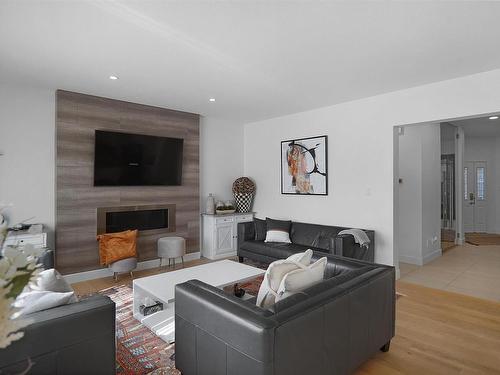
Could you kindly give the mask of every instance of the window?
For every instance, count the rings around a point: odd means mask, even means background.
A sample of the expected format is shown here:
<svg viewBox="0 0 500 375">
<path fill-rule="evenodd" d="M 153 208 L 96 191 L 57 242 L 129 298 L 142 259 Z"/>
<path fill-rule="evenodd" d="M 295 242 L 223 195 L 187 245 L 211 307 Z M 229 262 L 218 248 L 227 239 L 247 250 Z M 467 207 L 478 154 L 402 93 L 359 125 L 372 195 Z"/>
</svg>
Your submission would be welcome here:
<svg viewBox="0 0 500 375">
<path fill-rule="evenodd" d="M 464 200 L 466 200 L 467 201 L 469 197 L 468 192 L 468 169 L 466 166 L 464 169 L 464 189 Z"/>
<path fill-rule="evenodd" d="M 485 168 L 483 167 L 477 167 L 476 170 L 476 176 L 477 190 L 476 188 L 477 195 L 477 199 L 480 200 L 484 200 L 485 198 Z"/>
</svg>

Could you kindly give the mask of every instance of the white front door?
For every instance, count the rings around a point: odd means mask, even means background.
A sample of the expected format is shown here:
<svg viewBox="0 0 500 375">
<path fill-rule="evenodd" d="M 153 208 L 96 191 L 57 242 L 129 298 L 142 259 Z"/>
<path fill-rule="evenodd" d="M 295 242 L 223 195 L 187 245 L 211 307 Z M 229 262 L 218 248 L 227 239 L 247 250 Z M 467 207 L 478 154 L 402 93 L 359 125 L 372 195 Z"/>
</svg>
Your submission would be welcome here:
<svg viewBox="0 0 500 375">
<path fill-rule="evenodd" d="M 464 179 L 463 177 L 464 184 L 463 209 L 464 231 L 466 232 L 486 232 L 487 228 L 487 193 L 486 189 L 487 173 L 486 162 L 482 161 L 469 161 L 464 163 Z"/>
</svg>

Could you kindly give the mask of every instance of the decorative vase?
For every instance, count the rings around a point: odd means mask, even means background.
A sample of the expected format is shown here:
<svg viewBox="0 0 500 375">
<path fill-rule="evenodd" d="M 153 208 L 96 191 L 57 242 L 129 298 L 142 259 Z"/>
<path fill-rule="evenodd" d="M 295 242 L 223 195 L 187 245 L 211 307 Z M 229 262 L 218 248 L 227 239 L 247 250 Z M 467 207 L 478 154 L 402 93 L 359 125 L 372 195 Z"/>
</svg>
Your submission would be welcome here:
<svg viewBox="0 0 500 375">
<path fill-rule="evenodd" d="M 215 214 L 215 201 L 214 197 L 212 193 L 209 193 L 209 195 L 206 200 L 206 213 L 211 215 Z"/>
<path fill-rule="evenodd" d="M 251 209 L 253 201 L 253 193 L 234 193 L 234 195 L 237 211 L 241 213 L 246 213 L 251 211 Z"/>
<path fill-rule="evenodd" d="M 245 213 L 250 212 L 252 207 L 253 200 L 256 188 L 254 182 L 250 178 L 246 177 L 241 177 L 234 181 L 232 188 L 233 194 L 238 212 Z"/>
</svg>

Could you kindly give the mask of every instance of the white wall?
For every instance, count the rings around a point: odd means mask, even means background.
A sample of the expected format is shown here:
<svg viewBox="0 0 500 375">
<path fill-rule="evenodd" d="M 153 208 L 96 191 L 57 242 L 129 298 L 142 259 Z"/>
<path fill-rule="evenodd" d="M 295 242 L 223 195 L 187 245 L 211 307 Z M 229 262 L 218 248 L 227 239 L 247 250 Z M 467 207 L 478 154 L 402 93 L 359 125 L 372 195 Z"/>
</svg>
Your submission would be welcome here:
<svg viewBox="0 0 500 375">
<path fill-rule="evenodd" d="M 496 137 L 475 137 L 465 136 L 464 161 L 486 161 L 486 191 L 488 204 L 485 207 L 486 210 L 487 232 L 492 233 L 500 233 L 499 213 L 498 210 L 500 194 L 500 173 L 497 172 L 500 165 L 500 152 L 497 150 L 500 145 L 500 138 Z"/>
<path fill-rule="evenodd" d="M 441 135 L 441 154 L 446 155 L 455 154 L 455 145 L 456 127 L 448 123 L 440 123 Z"/>
<path fill-rule="evenodd" d="M 413 88 L 268 120 L 247 124 L 245 128 L 245 174 L 256 181 L 258 191 L 256 197 L 254 208 L 260 216 L 284 217 L 309 222 L 369 228 L 376 230 L 376 261 L 389 264 L 397 264 L 397 254 L 394 250 L 394 195 L 398 193 L 394 188 L 394 163 L 393 126 L 424 122 L 438 122 L 442 120 L 496 112 L 500 109 L 500 70 L 488 72 Z M 280 194 L 280 140 L 324 134 L 329 135 L 329 181 L 330 191 L 328 197 L 308 196 L 288 196 Z"/>
<path fill-rule="evenodd" d="M 35 215 L 35 221 L 44 223 L 50 229 L 50 245 L 53 246 L 53 234 L 55 220 L 55 91 L 28 87 L 13 87 L 0 85 L 0 153 L 4 154 L 0 159 L 0 202 L 7 202 L 15 205 L 5 213 L 11 224 Z M 202 117 L 200 125 L 200 190 L 201 210 L 205 208 L 205 197 L 210 192 L 215 194 L 217 198 L 227 200 L 232 199 L 231 187 L 234 180 L 243 174 L 243 126 L 223 120 Z"/>
<path fill-rule="evenodd" d="M 448 155 L 455 154 L 455 141 L 453 140 L 446 140 L 441 143 L 441 153 L 444 155 Z"/>
<path fill-rule="evenodd" d="M 5 212 L 11 224 L 36 216 L 32 222 L 40 222 L 45 224 L 49 231 L 49 245 L 53 244 L 53 233 L 55 222 L 54 180 L 55 162 L 55 93 L 51 90 L 20 87 L 0 86 L 0 153 L 4 154 L 0 159 L 0 202 L 11 203 L 15 206 Z"/>
<path fill-rule="evenodd" d="M 231 121 L 211 118 L 202 117 L 200 127 L 200 184 L 201 210 L 205 212 L 206 202 L 206 198 L 209 193 L 213 193 L 216 199 L 224 201 L 233 200 L 232 195 L 232 184 L 234 180 L 243 175 L 243 125 L 235 123 Z"/>
<path fill-rule="evenodd" d="M 417 264 L 421 264 L 422 260 L 422 155 L 421 130 L 425 125 L 423 126 L 412 126 L 404 127 L 404 133 L 398 136 L 399 146 L 399 177 L 402 181 L 399 184 L 399 204 L 398 208 L 399 228 L 397 233 L 399 241 L 399 260 L 406 263 Z"/>
<path fill-rule="evenodd" d="M 494 180 L 494 185 L 491 189 L 491 192 L 493 192 L 495 197 L 494 201 L 495 215 L 495 219 L 496 221 L 492 231 L 495 233 L 500 234 L 500 137 L 496 137 L 495 142 L 494 153 L 495 157 L 494 172 L 495 176 Z"/>
<path fill-rule="evenodd" d="M 423 129 L 421 134 L 422 140 L 422 222 L 422 264 L 426 264 L 437 257 L 441 256 L 441 153 L 440 130 L 439 124 L 430 124 L 432 125 L 419 126 Z"/>
<path fill-rule="evenodd" d="M 440 124 L 424 124 L 404 127 L 404 133 L 399 136 L 399 178 L 403 179 L 399 186 L 399 210 L 398 214 L 399 224 L 398 236 L 399 250 L 399 261 L 407 263 L 422 265 L 441 255 L 440 242 L 440 161 L 441 153 Z"/>
</svg>

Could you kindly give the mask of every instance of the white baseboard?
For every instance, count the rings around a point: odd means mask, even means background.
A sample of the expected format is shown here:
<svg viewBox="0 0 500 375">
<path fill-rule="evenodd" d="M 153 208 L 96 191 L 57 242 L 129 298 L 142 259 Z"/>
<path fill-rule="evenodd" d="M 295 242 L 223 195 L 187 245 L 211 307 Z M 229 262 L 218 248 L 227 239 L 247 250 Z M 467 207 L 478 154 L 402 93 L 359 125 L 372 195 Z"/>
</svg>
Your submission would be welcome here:
<svg viewBox="0 0 500 375">
<path fill-rule="evenodd" d="M 218 260 L 225 259 L 237 256 L 237 251 L 235 251 L 233 252 L 221 254 L 216 255 L 211 257 L 207 256 L 204 256 L 207 258 L 213 260 Z"/>
<path fill-rule="evenodd" d="M 442 254 L 442 249 L 438 249 L 422 257 L 403 255 L 401 253 L 398 257 L 398 261 L 400 262 L 422 266 L 441 256 Z"/>
<path fill-rule="evenodd" d="M 66 281 L 71 284 L 79 282 L 84 281 L 100 278 L 113 276 L 113 274 L 109 268 L 103 268 L 99 269 L 77 273 L 72 274 L 64 275 Z M 139 262 L 136 269 L 133 271 L 139 271 L 141 270 L 154 268 L 159 266 L 159 258 L 151 260 Z M 200 252 L 196 252 L 192 253 L 189 253 L 184 256 L 184 261 L 190 261 L 195 260 L 200 258 Z"/>
<path fill-rule="evenodd" d="M 410 256 L 399 254 L 398 257 L 398 261 L 401 262 L 409 264 L 419 265 L 419 266 L 423 265 L 422 259 L 420 257 Z"/>
<path fill-rule="evenodd" d="M 423 259 L 423 265 L 424 265 L 441 256 L 442 256 L 442 249 L 437 249 L 431 253 L 424 256 Z"/>
<path fill-rule="evenodd" d="M 400 270 L 399 266 L 397 266 L 395 272 L 396 281 L 397 280 L 401 279 L 400 278 Z"/>
</svg>

